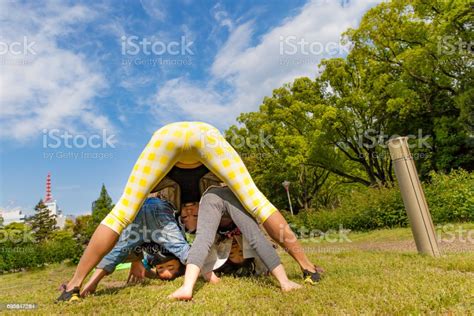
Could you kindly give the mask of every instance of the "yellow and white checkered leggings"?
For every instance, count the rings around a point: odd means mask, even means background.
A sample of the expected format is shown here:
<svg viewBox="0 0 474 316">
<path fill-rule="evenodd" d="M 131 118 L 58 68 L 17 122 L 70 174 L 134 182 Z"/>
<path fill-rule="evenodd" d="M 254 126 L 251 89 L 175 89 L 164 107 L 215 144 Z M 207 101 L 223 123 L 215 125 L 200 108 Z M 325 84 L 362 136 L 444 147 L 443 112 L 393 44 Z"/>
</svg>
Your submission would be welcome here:
<svg viewBox="0 0 474 316">
<path fill-rule="evenodd" d="M 228 185 L 249 213 L 253 215 L 259 222 L 264 222 L 276 209 L 259 190 L 254 183 L 243 162 L 238 154 L 215 127 L 201 122 L 176 122 L 165 126 L 156 131 L 136 162 L 120 199 L 113 209 L 104 219 L 101 223 L 120 234 L 122 230 L 132 222 L 148 194 L 166 175 L 176 163 L 190 166 L 194 164 L 203 163 L 207 168 Z"/>
</svg>

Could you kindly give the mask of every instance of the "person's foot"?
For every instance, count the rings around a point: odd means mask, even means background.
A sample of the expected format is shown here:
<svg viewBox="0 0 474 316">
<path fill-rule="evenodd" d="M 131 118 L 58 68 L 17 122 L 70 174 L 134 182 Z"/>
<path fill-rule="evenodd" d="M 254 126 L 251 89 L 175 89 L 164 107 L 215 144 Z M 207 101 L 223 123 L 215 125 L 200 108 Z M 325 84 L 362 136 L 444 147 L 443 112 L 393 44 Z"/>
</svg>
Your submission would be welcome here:
<svg viewBox="0 0 474 316">
<path fill-rule="evenodd" d="M 183 300 L 187 301 L 192 299 L 192 289 L 188 289 L 182 286 L 170 295 L 168 297 L 172 299 Z"/>
<path fill-rule="evenodd" d="M 303 276 L 304 282 L 309 284 L 314 285 L 321 280 L 322 276 L 323 272 L 324 274 L 324 269 L 320 267 L 314 266 L 314 272 L 304 269 L 303 272 Z"/>
<path fill-rule="evenodd" d="M 284 292 L 288 292 L 294 290 L 300 289 L 302 286 L 299 284 L 289 280 L 289 281 L 283 284 L 281 284 L 281 290 Z"/>
<path fill-rule="evenodd" d="M 62 302 L 73 302 L 80 301 L 80 289 L 79 287 L 75 287 L 71 290 L 69 291 L 68 292 L 64 286 L 61 294 L 57 299 L 56 301 L 57 303 Z"/>
</svg>

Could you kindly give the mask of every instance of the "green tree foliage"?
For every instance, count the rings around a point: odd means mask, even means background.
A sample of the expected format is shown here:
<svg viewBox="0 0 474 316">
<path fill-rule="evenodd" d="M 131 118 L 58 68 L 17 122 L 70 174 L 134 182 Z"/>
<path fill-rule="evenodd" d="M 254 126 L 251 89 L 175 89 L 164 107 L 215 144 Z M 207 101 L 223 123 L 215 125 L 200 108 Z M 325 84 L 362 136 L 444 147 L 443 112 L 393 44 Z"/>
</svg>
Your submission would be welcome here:
<svg viewBox="0 0 474 316">
<path fill-rule="evenodd" d="M 35 214 L 31 220 L 31 226 L 35 236 L 37 242 L 42 242 L 49 238 L 51 234 L 56 228 L 56 222 L 55 215 L 52 215 L 49 210 L 41 199 L 35 207 Z"/>
<path fill-rule="evenodd" d="M 4 220 L 2 216 L 0 214 L 0 227 L 3 227 Z"/>
<path fill-rule="evenodd" d="M 69 218 L 66 218 L 65 223 L 63 230 L 68 232 L 72 232 L 71 233 L 75 230 L 74 229 L 75 224 L 73 220 Z"/>
<path fill-rule="evenodd" d="M 113 209 L 114 205 L 111 198 L 108 193 L 104 184 L 103 183 L 100 193 L 99 198 L 92 203 L 92 212 L 91 221 L 88 225 L 86 233 L 84 236 L 87 236 L 87 241 L 91 237 L 96 228 L 109 212 Z"/>
<path fill-rule="evenodd" d="M 75 221 L 75 223 L 73 229 L 74 236 L 79 243 L 82 244 L 87 244 L 95 228 L 95 227 L 92 221 L 92 216 L 90 215 L 85 215 L 81 216 L 78 216 Z"/>
<path fill-rule="evenodd" d="M 311 143 L 314 138 L 314 104 L 320 102 L 321 98 L 316 83 L 307 78 L 296 79 L 292 86 L 287 85 L 274 91 L 272 97 L 265 98 L 259 112 L 241 114 L 237 120 L 245 125 L 241 129 L 233 125 L 226 133 L 226 137 L 229 141 L 240 153 L 253 175 L 255 180 L 276 205 L 285 207 L 288 203 L 281 183 L 285 180 L 292 182 L 290 190 L 297 203 L 296 208 L 302 208 L 307 209 L 313 206 L 317 193 L 328 179 L 329 171 L 311 163 L 310 158 Z"/>
<path fill-rule="evenodd" d="M 238 120 L 243 126 L 233 126 L 226 133 L 227 140 L 257 137 L 262 132 L 272 136 L 268 142 L 273 146 L 251 146 L 247 143 L 234 146 L 244 157 L 257 182 L 269 196 L 278 195 L 277 201 L 284 202 L 283 191 L 276 188 L 284 178 L 296 183 L 295 189 L 299 207 L 310 205 L 335 181 L 362 184 L 366 186 L 391 187 L 394 181 L 392 165 L 386 145 L 388 138 L 400 135 L 412 135 L 410 142 L 419 169 L 423 178 L 428 179 L 431 170 L 447 172 L 460 167 L 471 171 L 474 164 L 474 144 L 472 138 L 474 92 L 473 83 L 472 20 L 473 14 L 469 3 L 464 1 L 431 1 L 421 0 L 407 1 L 395 0 L 377 5 L 365 14 L 358 28 L 348 30 L 344 35 L 345 40 L 353 45 L 347 57 L 323 60 L 319 66 L 320 74 L 316 79 L 300 78 L 273 91 L 272 97 L 266 97 L 258 112 L 240 114 Z"/>
<path fill-rule="evenodd" d="M 107 191 L 104 184 L 103 183 L 101 190 L 99 198 L 95 201 L 93 202 L 92 207 L 92 220 L 94 225 L 97 226 L 105 217 L 112 209 L 114 206 L 112 202 L 112 200 Z"/>
<path fill-rule="evenodd" d="M 390 118 L 388 132 L 405 135 L 417 133 L 418 129 L 422 130 L 423 135 L 429 135 L 430 155 L 422 164 L 422 171 L 424 175 L 430 170 L 441 170 L 446 171 L 460 167 L 471 170 L 474 163 L 472 134 L 474 97 L 473 39 L 472 24 L 474 16 L 471 4 L 467 1 L 441 1 L 421 0 L 407 1 L 395 0 L 377 5 L 366 13 L 357 29 L 351 29 L 346 32 L 347 39 L 355 45 L 348 56 L 348 62 L 370 70 L 373 74 L 370 79 L 375 93 L 383 99 Z"/>
</svg>

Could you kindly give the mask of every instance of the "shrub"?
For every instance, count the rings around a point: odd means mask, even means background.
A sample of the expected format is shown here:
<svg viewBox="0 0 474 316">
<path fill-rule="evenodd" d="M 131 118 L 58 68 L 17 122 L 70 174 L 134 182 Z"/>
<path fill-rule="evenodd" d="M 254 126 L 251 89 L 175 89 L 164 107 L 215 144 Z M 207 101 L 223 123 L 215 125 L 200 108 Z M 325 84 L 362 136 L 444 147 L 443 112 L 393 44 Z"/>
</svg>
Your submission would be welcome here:
<svg viewBox="0 0 474 316">
<path fill-rule="evenodd" d="M 4 272 L 13 271 L 24 268 L 29 268 L 42 266 L 47 263 L 61 262 L 67 259 L 77 260 L 82 251 L 82 247 L 74 240 L 71 233 L 64 231 L 56 231 L 52 233 L 51 238 L 41 243 L 23 242 L 18 242 L 6 241 L 0 244 L 0 272 Z"/>
<path fill-rule="evenodd" d="M 431 173 L 431 184 L 426 187 L 425 194 L 435 223 L 474 221 L 474 174 L 463 170 L 456 170 L 448 175 L 444 174 Z"/>
<path fill-rule="evenodd" d="M 345 197 L 338 208 L 332 209 L 311 210 L 306 212 L 301 212 L 295 216 L 286 216 L 289 222 L 296 229 L 304 227 L 310 230 L 316 230 L 326 231 L 330 229 L 338 229 L 341 225 L 346 229 L 361 231 L 381 228 L 402 227 L 408 225 L 408 220 L 398 187 L 391 188 L 361 188 L 352 192 L 349 196 Z M 457 170 L 448 175 L 431 173 L 431 182 L 423 185 L 427 201 L 435 224 L 451 222 L 474 221 L 474 174 L 462 170 Z"/>
</svg>

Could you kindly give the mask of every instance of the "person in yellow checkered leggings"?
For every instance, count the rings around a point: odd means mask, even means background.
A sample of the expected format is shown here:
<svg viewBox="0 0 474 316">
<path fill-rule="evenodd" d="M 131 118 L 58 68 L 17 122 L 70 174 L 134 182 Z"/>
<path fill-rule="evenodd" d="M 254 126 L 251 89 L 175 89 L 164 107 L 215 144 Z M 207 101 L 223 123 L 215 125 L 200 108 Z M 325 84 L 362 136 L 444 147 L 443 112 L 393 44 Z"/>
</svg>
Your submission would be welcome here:
<svg viewBox="0 0 474 316">
<path fill-rule="evenodd" d="M 114 246 L 122 230 L 131 223 L 149 193 L 167 174 L 175 166 L 182 168 L 194 168 L 203 164 L 229 187 L 241 202 L 248 212 L 254 216 L 263 226 L 270 236 L 282 246 L 298 263 L 304 272 L 304 276 L 313 276 L 312 279 L 319 280 L 319 275 L 323 270 L 310 263 L 296 237 L 282 215 L 268 200 L 255 185 L 247 169 L 238 154 L 215 127 L 203 122 L 177 122 L 166 125 L 155 132 L 136 162 L 126 184 L 125 189 L 120 199 L 113 209 L 103 220 L 94 233 L 80 261 L 73 278 L 68 284 L 66 290 L 70 291 L 81 286 L 84 279 L 93 268 Z"/>
<path fill-rule="evenodd" d="M 244 206 L 258 221 L 263 222 L 277 210 L 257 188 L 238 154 L 228 143 L 216 128 L 208 124 L 199 122 L 180 122 L 167 125 L 156 131 L 138 159 L 129 178 L 122 196 L 117 204 L 107 217 L 101 223 L 119 234 L 133 219 L 147 195 L 164 177 L 176 163 L 182 167 L 198 165 L 202 163 L 221 180 L 228 185 Z"/>
</svg>

